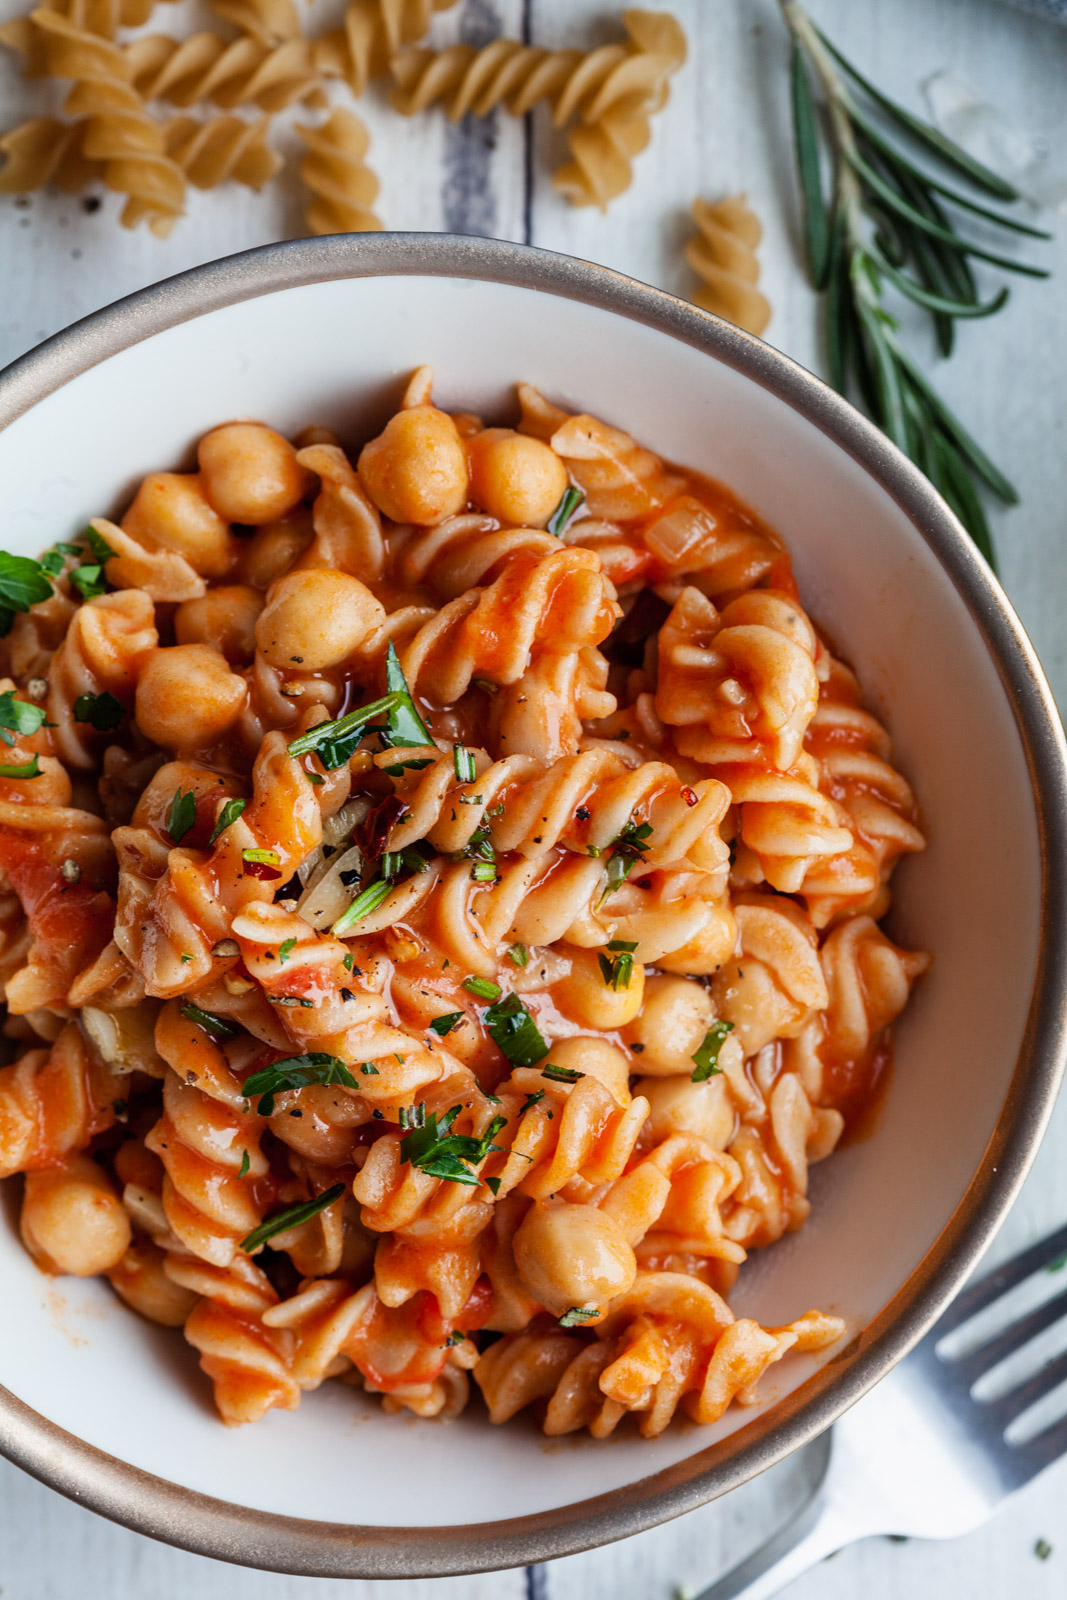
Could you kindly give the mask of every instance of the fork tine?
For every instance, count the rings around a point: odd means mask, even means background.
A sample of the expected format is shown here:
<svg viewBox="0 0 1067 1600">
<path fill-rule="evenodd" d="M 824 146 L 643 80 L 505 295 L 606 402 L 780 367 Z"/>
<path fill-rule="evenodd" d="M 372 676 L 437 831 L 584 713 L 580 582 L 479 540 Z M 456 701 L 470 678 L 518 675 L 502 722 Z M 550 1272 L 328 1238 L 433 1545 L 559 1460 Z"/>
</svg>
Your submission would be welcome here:
<svg viewBox="0 0 1067 1600">
<path fill-rule="evenodd" d="M 932 1332 L 938 1338 L 959 1327 L 977 1313 L 995 1302 L 1011 1289 L 1067 1252 L 1067 1226 L 1064 1226 L 961 1292 L 939 1320 Z"/>
<path fill-rule="evenodd" d="M 1062 1457 L 1067 1451 L 1067 1417 L 1064 1417 L 1033 1439 L 1013 1449 L 1013 1455 L 1017 1461 L 1019 1486 L 1029 1481 L 1048 1466 Z"/>
<path fill-rule="evenodd" d="M 975 1402 L 981 1404 L 991 1419 L 995 1419 L 999 1426 L 1005 1427 L 1067 1379 L 1067 1350 L 1047 1363 L 1022 1384 L 992 1402 Z"/>
<path fill-rule="evenodd" d="M 1067 1315 L 1067 1289 L 1011 1325 L 1000 1334 L 970 1353 L 950 1363 L 968 1382 L 972 1383 L 1047 1328 L 1052 1326 Z"/>
</svg>

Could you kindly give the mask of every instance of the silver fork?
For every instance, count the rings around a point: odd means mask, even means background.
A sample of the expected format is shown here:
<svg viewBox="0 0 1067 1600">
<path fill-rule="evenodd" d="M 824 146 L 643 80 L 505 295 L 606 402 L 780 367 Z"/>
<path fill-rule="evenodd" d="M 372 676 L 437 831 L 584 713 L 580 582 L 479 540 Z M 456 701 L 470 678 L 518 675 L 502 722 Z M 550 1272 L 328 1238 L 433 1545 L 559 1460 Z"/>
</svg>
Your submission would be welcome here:
<svg viewBox="0 0 1067 1600">
<path fill-rule="evenodd" d="M 1067 1416 L 1018 1445 L 1004 1436 L 1010 1424 L 1067 1378 L 1067 1351 L 1001 1396 L 984 1402 L 973 1393 L 977 1381 L 1067 1315 L 1067 1287 L 990 1338 L 955 1357 L 943 1349 L 947 1339 L 1027 1279 L 1053 1266 L 1067 1251 L 1066 1226 L 964 1290 L 908 1356 L 833 1427 L 823 1475 L 810 1501 L 776 1536 L 699 1595 L 694 1600 L 767 1600 L 825 1557 L 862 1538 L 886 1533 L 935 1539 L 957 1537 L 980 1526 L 1014 1493 L 1067 1451 Z"/>
</svg>

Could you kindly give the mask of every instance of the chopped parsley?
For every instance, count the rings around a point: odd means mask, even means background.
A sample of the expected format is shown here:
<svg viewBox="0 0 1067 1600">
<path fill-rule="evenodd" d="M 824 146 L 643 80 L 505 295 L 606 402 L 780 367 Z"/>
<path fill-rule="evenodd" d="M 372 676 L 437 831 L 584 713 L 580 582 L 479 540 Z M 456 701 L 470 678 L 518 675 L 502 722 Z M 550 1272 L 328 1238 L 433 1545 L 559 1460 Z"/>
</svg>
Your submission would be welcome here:
<svg viewBox="0 0 1067 1600">
<path fill-rule="evenodd" d="M 546 1090 L 537 1090 L 528 1094 L 518 1113 L 520 1119 L 528 1111 L 541 1102 L 545 1097 Z"/>
<path fill-rule="evenodd" d="M 551 1081 L 572 1084 L 577 1082 L 586 1075 L 577 1070 L 550 1063 L 541 1069 L 541 1075 Z"/>
<path fill-rule="evenodd" d="M 195 793 L 191 790 L 183 794 L 180 785 L 173 798 L 167 814 L 165 825 L 168 834 L 176 846 L 181 840 L 195 824 L 197 818 Z"/>
<path fill-rule="evenodd" d="M 703 1082 L 713 1075 L 721 1074 L 722 1069 L 716 1064 L 722 1045 L 733 1028 L 733 1022 L 719 1020 L 715 1022 L 705 1035 L 703 1041 L 691 1058 L 695 1064 L 695 1069 L 691 1075 L 691 1082 Z"/>
<path fill-rule="evenodd" d="M 607 946 L 608 952 L 619 952 L 612 958 L 599 952 L 598 961 L 603 981 L 606 987 L 615 991 L 629 987 L 633 973 L 633 952 L 637 946 L 637 941 L 613 940 Z"/>
<path fill-rule="evenodd" d="M 391 640 L 385 660 L 388 694 L 337 719 L 320 724 L 290 743 L 288 749 L 291 756 L 315 753 L 327 770 L 345 765 L 368 729 L 378 732 L 386 747 L 397 746 L 433 745 L 433 737 L 417 711 Z M 429 765 L 429 760 L 418 760 L 401 764 L 415 768 Z M 384 726 L 377 720 L 385 717 Z"/>
<path fill-rule="evenodd" d="M 464 1019 L 465 1014 L 462 1010 L 450 1013 L 443 1014 L 433 1019 L 429 1025 L 430 1029 L 440 1036 L 445 1037 Z"/>
<path fill-rule="evenodd" d="M 242 1178 L 246 1176 L 249 1170 L 250 1164 L 250 1159 L 247 1147 L 243 1152 L 241 1165 L 238 1174 L 238 1178 Z"/>
<path fill-rule="evenodd" d="M 393 885 L 382 877 L 367 886 L 356 898 L 332 926 L 331 931 L 336 937 L 347 932 L 358 922 L 380 907 L 392 891 Z"/>
<path fill-rule="evenodd" d="M 81 594 L 86 601 L 103 595 L 106 591 L 107 586 L 102 564 L 82 564 L 70 572 L 70 582 Z"/>
<path fill-rule="evenodd" d="M 426 1113 L 424 1105 L 410 1108 L 408 1130 L 401 1141 L 400 1152 L 401 1160 L 429 1175 L 471 1186 L 478 1186 L 481 1180 L 472 1169 L 490 1153 L 501 1148 L 491 1141 L 506 1125 L 506 1117 L 495 1116 L 481 1138 L 465 1135 L 452 1135 L 449 1131 L 463 1107 L 455 1105 L 438 1121 L 436 1113 Z"/>
<path fill-rule="evenodd" d="M 484 1180 L 485 1184 L 490 1190 L 494 1197 L 498 1196 L 502 1181 L 501 1177 L 488 1177 Z"/>
<path fill-rule="evenodd" d="M 97 561 L 103 565 L 116 554 L 107 540 L 90 524 L 85 530 L 84 537 Z M 81 553 L 76 548 L 72 550 L 70 546 L 61 546 L 56 547 L 68 553 L 75 554 Z"/>
<path fill-rule="evenodd" d="M 584 494 L 574 486 L 570 486 L 565 491 L 547 524 L 547 532 L 560 539 L 566 525 L 584 502 L 585 498 Z"/>
<path fill-rule="evenodd" d="M 0 550 L 0 636 L 9 633 L 14 620 L 14 612 L 26 613 L 31 606 L 48 600 L 54 592 L 48 573 L 39 562 Z"/>
<path fill-rule="evenodd" d="M 345 1183 L 337 1183 L 319 1195 L 314 1200 L 288 1208 L 267 1219 L 240 1242 L 239 1248 L 246 1253 L 253 1253 L 272 1237 L 291 1228 L 298 1226 L 311 1219 L 321 1211 L 342 1197 L 345 1192 Z"/>
<path fill-rule="evenodd" d="M 476 997 L 495 1002 L 500 998 L 502 991 L 499 985 L 491 980 L 479 977 L 469 977 L 463 981 L 462 987 Z"/>
<path fill-rule="evenodd" d="M 219 813 L 209 839 L 209 845 L 214 845 L 222 834 L 240 818 L 246 806 L 246 801 L 242 799 L 227 799 Z"/>
<path fill-rule="evenodd" d="M 284 964 L 288 959 L 296 945 L 297 941 L 295 937 L 290 937 L 282 942 L 279 948 L 279 960 L 280 964 Z"/>
<path fill-rule="evenodd" d="M 0 778 L 9 779 L 33 779 L 41 775 L 39 763 L 37 754 L 33 754 L 28 762 L 23 764 L 0 764 Z"/>
<path fill-rule="evenodd" d="M 28 736 L 37 733 L 45 722 L 46 714 L 43 707 L 15 698 L 13 690 L 0 694 L 0 739 L 9 747 L 15 744 L 15 734 Z"/>
<path fill-rule="evenodd" d="M 300 1089 L 313 1085 L 341 1085 L 352 1088 L 358 1087 L 348 1067 L 339 1058 L 325 1053 L 314 1052 L 280 1060 L 251 1074 L 244 1082 L 243 1093 L 249 1099 L 260 1096 L 256 1110 L 261 1116 L 269 1116 L 273 1113 L 275 1096 L 283 1091 Z"/>
<path fill-rule="evenodd" d="M 360 1072 L 364 1075 L 379 1075 L 379 1069 L 371 1063 L 367 1062 L 360 1065 Z"/>
<path fill-rule="evenodd" d="M 89 693 L 78 696 L 74 702 L 73 713 L 75 720 L 91 725 L 96 731 L 103 732 L 112 731 L 118 727 L 126 716 L 126 706 L 107 690 L 98 695 Z"/>
<path fill-rule="evenodd" d="M 549 1053 L 549 1048 L 527 1007 L 518 995 L 510 994 L 491 1005 L 485 1013 L 483 1019 L 486 1029 L 498 1047 L 511 1063 L 519 1067 L 529 1067 L 534 1065 Z"/>
<path fill-rule="evenodd" d="M 180 1014 L 216 1038 L 229 1038 L 237 1036 L 238 1029 L 226 1019 L 204 1010 L 192 1002 L 184 1002 L 180 1008 Z"/>
<path fill-rule="evenodd" d="M 583 1325 L 599 1318 L 599 1311 L 594 1307 L 572 1307 L 558 1319 L 560 1327 L 567 1328 Z"/>
<path fill-rule="evenodd" d="M 642 860 L 653 830 L 649 823 L 635 824 L 630 819 L 610 845 L 605 888 L 601 896 L 601 902 L 617 890 L 628 877 L 636 864 Z"/>
</svg>

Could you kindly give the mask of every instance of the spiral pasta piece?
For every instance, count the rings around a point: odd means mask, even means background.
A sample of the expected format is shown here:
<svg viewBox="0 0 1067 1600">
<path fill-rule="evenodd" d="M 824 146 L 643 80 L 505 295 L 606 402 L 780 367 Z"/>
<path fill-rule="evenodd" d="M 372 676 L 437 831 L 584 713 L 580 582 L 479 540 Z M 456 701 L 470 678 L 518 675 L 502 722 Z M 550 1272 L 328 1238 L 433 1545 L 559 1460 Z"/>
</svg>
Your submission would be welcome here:
<svg viewBox="0 0 1067 1600">
<path fill-rule="evenodd" d="M 142 216 L 149 216 L 152 231 L 164 237 L 184 208 L 185 180 L 179 167 L 167 155 L 162 127 L 150 116 L 131 82 L 128 64 L 120 48 L 42 6 L 29 15 L 36 29 L 45 36 L 48 71 L 54 75 L 75 80 L 63 109 L 87 120 L 81 143 L 86 158 L 103 163 L 104 182 L 134 202 L 123 224 L 133 226 Z"/>
<path fill-rule="evenodd" d="M 300 164 L 301 179 L 314 197 L 307 208 L 307 225 L 313 234 L 347 232 L 380 231 L 384 225 L 372 209 L 379 192 L 378 180 L 365 161 L 370 141 L 365 125 L 352 113 L 339 108 L 318 128 L 298 124 L 297 131 L 309 151 Z"/>
<path fill-rule="evenodd" d="M 721 613 L 698 589 L 685 588 L 660 631 L 655 709 L 664 722 L 682 730 L 674 736 L 680 753 L 707 765 L 748 762 L 787 772 L 802 752 L 806 731 L 816 713 L 820 692 L 815 663 L 818 646 L 811 624 L 793 596 L 767 589 L 752 591 L 731 602 Z"/>
<path fill-rule="evenodd" d="M 698 233 L 686 246 L 685 259 L 695 274 L 704 281 L 692 297 L 695 303 L 757 336 L 762 335 L 771 317 L 771 305 L 757 287 L 760 272 L 755 250 L 762 239 L 762 228 L 743 193 L 713 203 L 699 198 L 691 206 L 691 214 Z"/>
<path fill-rule="evenodd" d="M 355 96 L 361 97 L 369 82 L 386 74 L 391 57 L 404 46 L 414 44 L 426 34 L 434 14 L 451 9 L 457 0 L 349 0 L 342 27 L 326 32 L 316 43 L 316 60 L 324 75 L 344 78 Z"/>
<path fill-rule="evenodd" d="M 273 46 L 298 36 L 301 30 L 298 14 L 293 0 L 210 0 L 212 11 L 263 45 Z"/>
<path fill-rule="evenodd" d="M 250 124 L 237 117 L 218 115 L 201 122 L 193 117 L 177 117 L 168 120 L 164 129 L 168 154 L 174 159 L 195 187 L 208 190 L 230 179 L 258 190 L 280 170 L 283 161 L 267 141 L 266 137 L 270 122 L 266 116 Z"/>
<path fill-rule="evenodd" d="M 50 1050 L 28 1051 L 16 1064 L 0 1068 L 0 1177 L 47 1168 L 87 1147 L 93 1138 L 113 1124 L 115 1104 L 122 1096 L 117 1082 L 73 1022 L 66 1024 Z"/>
<path fill-rule="evenodd" d="M 4 158 L 0 173 L 0 193 L 17 194 L 31 193 L 52 183 L 65 193 L 79 193 L 100 173 L 100 165 L 85 155 L 83 147 L 86 125 L 84 121 L 69 123 L 54 117 L 39 117 L 20 123 L 0 136 L 0 154 Z"/>
<path fill-rule="evenodd" d="M 310 41 L 294 38 L 274 47 L 247 36 L 229 42 L 210 32 L 200 32 L 180 41 L 165 35 L 145 35 L 126 45 L 125 54 L 132 84 L 145 100 L 162 99 L 182 109 L 207 99 L 224 110 L 251 103 L 270 113 L 296 102 L 318 103 L 320 76 L 314 61 L 314 47 Z"/>
</svg>

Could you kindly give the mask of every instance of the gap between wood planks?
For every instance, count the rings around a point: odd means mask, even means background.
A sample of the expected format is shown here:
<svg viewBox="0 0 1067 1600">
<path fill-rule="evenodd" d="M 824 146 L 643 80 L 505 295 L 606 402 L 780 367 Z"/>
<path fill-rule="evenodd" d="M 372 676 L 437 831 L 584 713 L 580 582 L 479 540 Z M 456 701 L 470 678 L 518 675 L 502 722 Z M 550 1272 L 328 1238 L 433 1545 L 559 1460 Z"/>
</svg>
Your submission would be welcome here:
<svg viewBox="0 0 1067 1600">
<path fill-rule="evenodd" d="M 445 232 L 498 237 L 498 222 L 495 196 L 489 181 L 491 157 L 496 145 L 499 112 L 495 110 L 485 118 L 468 115 L 448 127 L 445 141 L 442 209 Z M 460 23 L 460 42 L 480 48 L 500 36 L 504 26 L 492 0 L 467 0 Z M 523 117 L 523 243 L 532 243 L 533 155 L 532 113 Z M 523 43 L 530 43 L 532 0 L 523 0 L 521 28 Z"/>
</svg>

